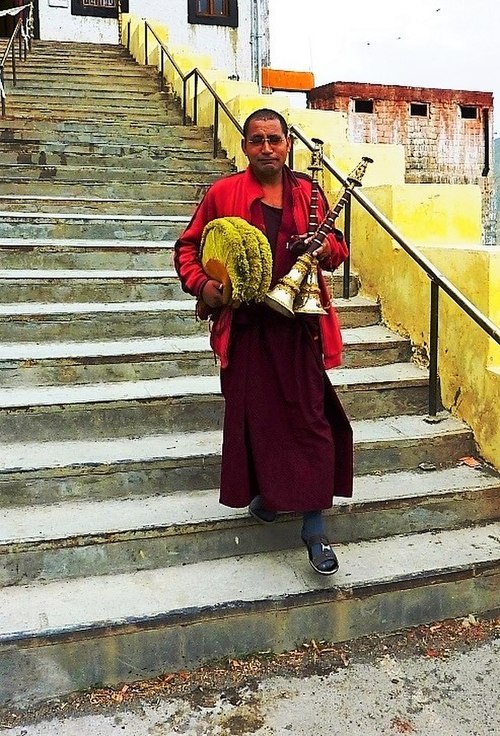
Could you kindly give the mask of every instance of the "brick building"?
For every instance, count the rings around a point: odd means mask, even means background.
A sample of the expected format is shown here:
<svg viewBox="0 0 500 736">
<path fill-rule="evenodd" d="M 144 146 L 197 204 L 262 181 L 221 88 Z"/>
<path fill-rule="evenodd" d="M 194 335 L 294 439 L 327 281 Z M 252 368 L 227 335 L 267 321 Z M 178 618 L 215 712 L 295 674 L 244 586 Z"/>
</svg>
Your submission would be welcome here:
<svg viewBox="0 0 500 736">
<path fill-rule="evenodd" d="M 481 186 L 483 206 L 483 243 L 494 244 L 496 237 L 496 201 L 493 154 L 493 94 L 484 92 L 360 83 L 333 82 L 310 90 L 307 95 L 309 108 L 341 111 L 347 114 L 349 141 L 356 142 L 403 144 L 406 150 L 406 181 L 412 183 L 473 183 Z"/>
</svg>

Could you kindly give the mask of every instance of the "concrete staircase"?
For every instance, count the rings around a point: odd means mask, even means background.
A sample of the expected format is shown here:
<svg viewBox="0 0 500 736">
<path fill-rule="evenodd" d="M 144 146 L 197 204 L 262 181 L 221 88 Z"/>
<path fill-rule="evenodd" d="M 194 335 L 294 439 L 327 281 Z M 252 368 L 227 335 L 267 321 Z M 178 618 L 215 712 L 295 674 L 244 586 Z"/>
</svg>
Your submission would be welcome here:
<svg viewBox="0 0 500 736">
<path fill-rule="evenodd" d="M 359 294 L 357 278 L 351 280 L 352 299 L 340 299 L 341 277 L 336 275 L 333 283 L 346 346 L 344 367 L 330 373 L 355 426 L 356 476 L 354 500 L 337 502 L 328 522 L 342 564 L 338 575 L 325 580 L 311 572 L 299 540 L 300 519 L 286 514 L 271 528 L 259 526 L 245 512 L 220 507 L 217 498 L 223 404 L 205 325 L 195 322 L 193 301 L 181 291 L 170 263 L 173 241 L 186 222 L 206 184 L 232 167 L 224 157 L 212 161 L 209 131 L 182 125 L 176 102 L 159 92 L 154 71 L 137 66 L 120 48 L 37 42 L 32 56 L 19 72 L 19 87 L 7 98 L 8 116 L 0 127 L 0 704 L 24 703 L 99 684 L 135 679 L 217 658 L 264 650 L 281 651 L 311 639 L 340 640 L 453 616 L 499 608 L 499 475 L 483 463 L 473 469 L 459 460 L 476 452 L 470 429 L 443 412 L 436 423 L 426 418 L 427 372 L 411 361 L 411 345 L 381 325 L 378 305 Z"/>
</svg>

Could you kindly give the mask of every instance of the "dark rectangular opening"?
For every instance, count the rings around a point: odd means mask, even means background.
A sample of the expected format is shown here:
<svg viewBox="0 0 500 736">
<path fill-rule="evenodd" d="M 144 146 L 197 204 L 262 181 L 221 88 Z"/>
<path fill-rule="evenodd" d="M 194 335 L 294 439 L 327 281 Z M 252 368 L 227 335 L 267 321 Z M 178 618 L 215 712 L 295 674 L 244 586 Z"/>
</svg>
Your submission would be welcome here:
<svg viewBox="0 0 500 736">
<path fill-rule="evenodd" d="M 188 0 L 188 22 L 192 24 L 220 25 L 225 26 L 234 27 L 238 27 L 238 5 L 237 0 Z"/>
<path fill-rule="evenodd" d="M 477 107 L 473 106 L 468 106 L 460 105 L 461 118 L 466 119 L 477 119 L 478 113 Z"/>
<path fill-rule="evenodd" d="M 410 103 L 410 116 L 428 117 L 429 107 L 428 103 Z"/>
<path fill-rule="evenodd" d="M 94 17 L 113 18 L 118 18 L 118 0 L 72 0 L 71 5 L 71 11 L 72 15 L 81 15 Z M 126 12 L 123 7 L 123 2 L 122 5 L 122 11 Z"/>
<path fill-rule="evenodd" d="M 373 113 L 374 105 L 373 100 L 367 99 L 354 99 L 354 112 L 361 113 Z"/>
</svg>

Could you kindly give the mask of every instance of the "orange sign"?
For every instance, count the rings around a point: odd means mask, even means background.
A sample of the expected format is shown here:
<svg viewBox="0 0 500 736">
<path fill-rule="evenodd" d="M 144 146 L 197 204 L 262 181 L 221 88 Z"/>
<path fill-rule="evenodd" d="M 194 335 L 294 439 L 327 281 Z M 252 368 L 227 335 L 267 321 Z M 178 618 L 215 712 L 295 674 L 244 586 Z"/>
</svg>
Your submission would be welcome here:
<svg viewBox="0 0 500 736">
<path fill-rule="evenodd" d="M 311 90 L 314 86 L 314 76 L 312 72 L 291 71 L 266 68 L 262 68 L 262 87 L 277 91 L 294 92 L 301 91 L 305 92 Z"/>
</svg>

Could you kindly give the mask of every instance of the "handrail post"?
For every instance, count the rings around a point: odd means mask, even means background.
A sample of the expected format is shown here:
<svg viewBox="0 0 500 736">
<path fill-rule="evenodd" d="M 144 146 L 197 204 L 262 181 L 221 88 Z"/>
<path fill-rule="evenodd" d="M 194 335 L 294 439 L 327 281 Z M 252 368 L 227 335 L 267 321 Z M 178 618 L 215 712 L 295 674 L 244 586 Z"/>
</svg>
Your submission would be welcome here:
<svg viewBox="0 0 500 736">
<path fill-rule="evenodd" d="M 434 418 L 437 414 L 438 394 L 438 336 L 439 314 L 439 283 L 435 280 L 431 278 L 430 303 L 430 319 L 429 342 L 429 415 Z"/>
<path fill-rule="evenodd" d="M 147 42 L 148 26 L 147 21 L 145 21 L 144 26 L 144 50 L 145 58 L 144 62 L 147 67 L 148 57 L 148 49 Z"/>
<path fill-rule="evenodd" d="M 182 103 L 183 109 L 183 125 L 185 126 L 187 123 L 187 85 L 188 81 L 186 77 L 184 80 L 183 78 L 183 105 Z"/>
<path fill-rule="evenodd" d="M 349 195 L 346 200 L 344 213 L 344 235 L 348 250 L 348 255 L 343 264 L 343 284 L 342 295 L 344 299 L 349 299 L 350 295 L 350 269 L 351 255 L 350 251 L 351 233 L 351 203 L 352 201 Z"/>
<path fill-rule="evenodd" d="M 23 51 L 22 60 L 26 63 L 28 53 L 30 41 L 27 18 L 26 21 L 22 26 L 24 30 L 24 37 L 22 34 L 22 41 Z"/>
<path fill-rule="evenodd" d="M 160 54 L 160 89 L 163 93 L 165 87 L 164 82 L 164 54 L 163 45 L 159 48 L 161 49 Z"/>
<path fill-rule="evenodd" d="M 12 62 L 12 74 L 13 86 L 16 86 L 17 82 L 16 65 L 16 57 L 14 45 L 13 43 L 11 48 Z"/>
<path fill-rule="evenodd" d="M 217 100 L 215 100 L 214 113 L 213 138 L 213 157 L 216 158 L 218 154 L 218 139 L 219 117 L 219 106 Z"/>
<path fill-rule="evenodd" d="M 196 127 L 198 118 L 198 74 L 195 70 L 194 79 L 194 86 L 193 109 L 193 123 Z"/>
<path fill-rule="evenodd" d="M 294 165 L 294 147 L 295 137 L 291 134 L 290 139 L 291 143 L 290 148 L 288 155 L 288 165 L 290 169 L 293 169 Z"/>
<path fill-rule="evenodd" d="M 131 21 L 129 18 L 127 25 L 127 50 L 130 52 L 131 31 Z"/>
<path fill-rule="evenodd" d="M 2 116 L 5 116 L 6 112 L 5 88 L 4 83 L 4 71 L 3 67 L 1 68 L 0 69 L 0 88 L 1 104 Z"/>
</svg>

